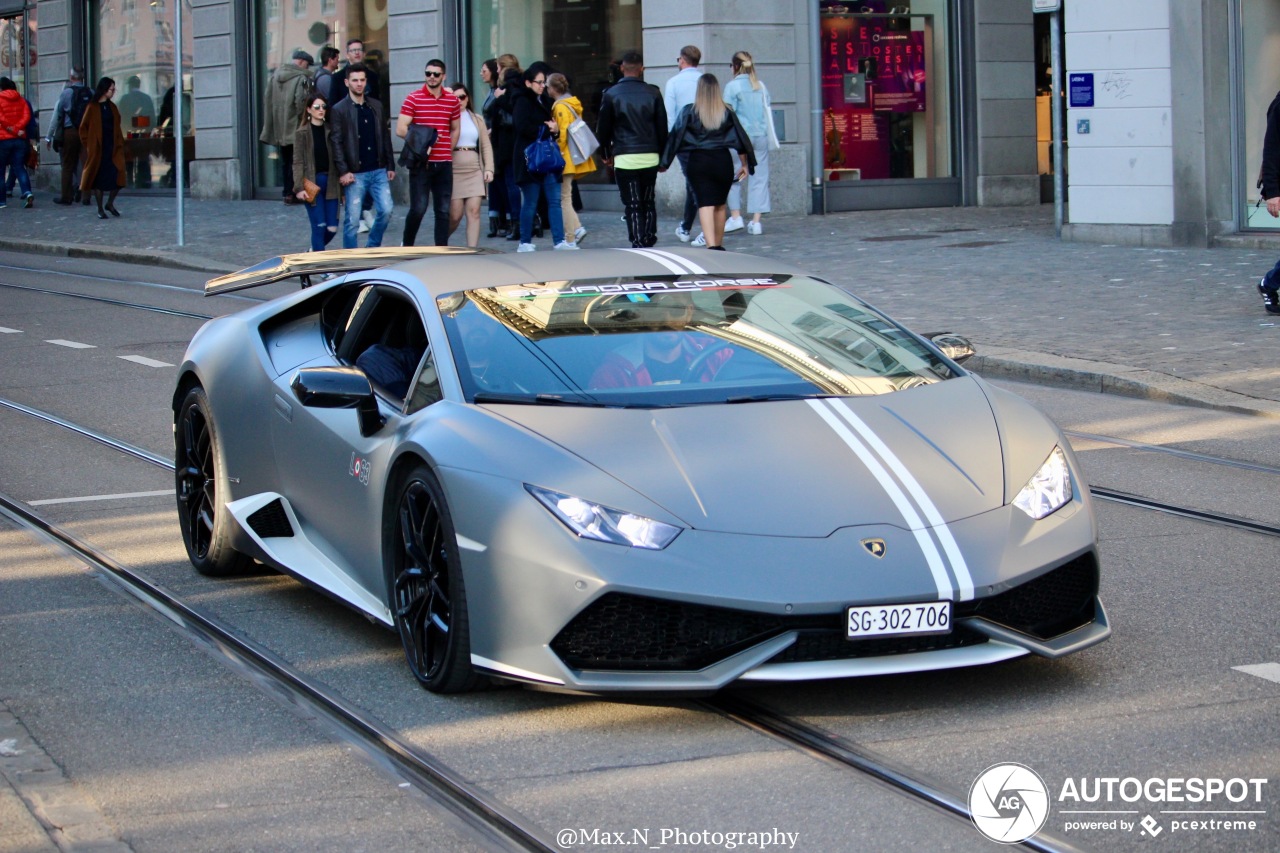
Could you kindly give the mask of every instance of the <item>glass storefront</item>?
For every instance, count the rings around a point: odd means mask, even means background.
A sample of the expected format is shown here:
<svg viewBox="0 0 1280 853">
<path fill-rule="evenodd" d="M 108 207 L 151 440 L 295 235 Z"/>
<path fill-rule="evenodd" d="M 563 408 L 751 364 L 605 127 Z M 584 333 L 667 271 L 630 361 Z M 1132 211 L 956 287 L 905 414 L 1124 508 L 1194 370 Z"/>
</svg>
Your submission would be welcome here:
<svg viewBox="0 0 1280 853">
<path fill-rule="evenodd" d="M 1240 213 L 1240 223 L 1244 229 L 1280 230 L 1280 220 L 1269 216 L 1264 205 L 1258 206 L 1260 193 L 1256 185 L 1260 172 L 1263 139 L 1266 131 L 1266 112 L 1280 85 L 1280 5 L 1272 0 L 1239 0 L 1237 19 L 1241 61 L 1237 81 L 1240 97 L 1240 113 L 1243 129 L 1240 157 L 1244 172 L 1238 178 L 1243 185 L 1234 197 L 1243 200 L 1246 209 Z"/>
<path fill-rule="evenodd" d="M 379 72 L 381 91 L 371 94 L 387 104 L 389 98 L 390 76 L 387 55 L 388 0 L 259 0 L 254 3 L 256 51 L 257 58 L 254 91 L 254 139 L 257 146 L 257 184 L 260 194 L 275 197 L 283 183 L 282 166 L 278 147 L 256 143 L 258 132 L 262 126 L 262 94 L 272 73 L 281 65 L 290 62 L 295 49 L 303 49 L 315 59 L 312 71 L 318 70 L 320 49 L 328 44 L 339 50 L 342 64 L 347 62 L 345 49 L 348 39 L 357 38 L 363 40 L 365 49 L 364 63 Z M 399 105 L 390 105 L 389 112 L 394 116 Z"/>
<path fill-rule="evenodd" d="M 37 39 L 37 19 L 35 6 L 33 2 L 25 12 L 18 10 L 13 14 L 0 15 L 0 76 L 7 76 L 16 83 L 18 91 L 36 104 Z"/>
<path fill-rule="evenodd" d="M 472 80 L 478 101 L 482 101 L 486 90 L 479 78 L 479 63 L 504 53 L 515 54 L 523 67 L 542 59 L 568 78 L 572 92 L 582 102 L 585 122 L 595 127 L 603 92 L 610 82 L 608 66 L 628 50 L 643 50 L 642 0 L 582 0 L 575 2 L 560 0 L 484 0 L 471 4 L 469 24 L 472 66 L 459 76 L 464 80 Z M 608 181 L 607 170 L 602 169 L 579 180 L 581 184 Z M 661 59 L 674 65 L 675 55 Z"/>
<path fill-rule="evenodd" d="M 954 162 L 950 16 L 947 0 L 917 0 L 907 3 L 879 0 L 821 1 L 820 67 L 823 117 L 823 174 L 828 196 L 839 210 L 842 191 L 872 182 L 954 178 Z"/>
<path fill-rule="evenodd" d="M 175 138 L 174 115 L 175 81 L 174 0 L 90 0 L 92 59 L 88 83 L 92 88 L 101 77 L 111 77 L 116 83 L 115 103 L 120 112 L 125 140 L 126 186 L 132 189 L 158 189 L 174 187 Z M 183 157 L 188 164 L 195 156 L 195 141 L 192 108 L 192 57 L 194 41 L 190 1 L 182 3 L 183 29 L 181 92 L 181 132 Z"/>
</svg>

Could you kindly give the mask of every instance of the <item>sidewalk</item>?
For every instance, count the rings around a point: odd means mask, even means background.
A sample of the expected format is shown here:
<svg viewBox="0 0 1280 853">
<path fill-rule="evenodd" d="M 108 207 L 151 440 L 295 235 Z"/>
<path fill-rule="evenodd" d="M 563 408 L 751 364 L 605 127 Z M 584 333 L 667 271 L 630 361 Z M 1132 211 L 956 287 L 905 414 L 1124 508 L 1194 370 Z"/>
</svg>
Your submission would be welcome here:
<svg viewBox="0 0 1280 853">
<path fill-rule="evenodd" d="M 1280 251 L 1250 248 L 1162 249 L 1061 242 L 1054 237 L 1052 205 L 1027 208 L 956 208 L 845 213 L 822 216 L 766 216 L 764 235 L 727 234 L 726 248 L 786 260 L 847 288 L 920 332 L 953 331 L 970 337 L 980 353 L 967 365 L 985 374 L 1280 417 L 1280 315 L 1266 315 L 1255 286 Z M 0 212 L 0 249 L 177 266 L 217 275 L 283 253 L 306 251 L 310 243 L 305 210 L 273 201 L 187 201 L 184 248 L 176 245 L 175 202 L 172 197 L 120 196 L 121 219 L 97 220 L 93 207 L 53 205 L 46 190 L 31 211 L 14 204 Z M 583 248 L 627 246 L 625 227 L 616 212 L 587 211 L 581 218 L 590 232 Z M 406 207 L 396 207 L 384 244 L 399 244 Z M 660 218 L 659 247 L 679 247 L 671 217 Z M 481 238 L 481 246 L 512 252 L 515 243 Z M 427 213 L 418 240 L 431 240 L 431 213 Z M 550 249 L 549 235 L 538 242 L 540 251 Z"/>
</svg>

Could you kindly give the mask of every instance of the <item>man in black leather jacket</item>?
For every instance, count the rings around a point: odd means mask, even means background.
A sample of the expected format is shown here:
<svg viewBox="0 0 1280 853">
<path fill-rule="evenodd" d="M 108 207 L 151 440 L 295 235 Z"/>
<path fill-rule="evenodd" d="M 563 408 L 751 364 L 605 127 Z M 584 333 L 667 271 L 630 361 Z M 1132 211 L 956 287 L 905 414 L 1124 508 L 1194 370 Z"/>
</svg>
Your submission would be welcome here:
<svg viewBox="0 0 1280 853">
<path fill-rule="evenodd" d="M 606 90 L 602 99 L 596 133 L 604 161 L 614 168 L 616 182 L 625 208 L 625 214 L 631 246 L 639 248 L 651 247 L 657 243 L 656 185 L 660 155 L 666 145 L 668 125 L 662 94 L 658 88 L 642 81 L 643 61 L 641 53 L 630 51 L 623 55 L 621 63 L 623 79 Z"/>
<path fill-rule="evenodd" d="M 1280 94 L 1276 95 L 1268 109 L 1261 170 L 1259 177 L 1260 198 L 1265 201 L 1267 210 L 1272 217 L 1280 217 Z M 1263 298 L 1265 311 L 1272 314 L 1280 314 L 1280 260 L 1260 281 L 1257 288 Z"/>
</svg>

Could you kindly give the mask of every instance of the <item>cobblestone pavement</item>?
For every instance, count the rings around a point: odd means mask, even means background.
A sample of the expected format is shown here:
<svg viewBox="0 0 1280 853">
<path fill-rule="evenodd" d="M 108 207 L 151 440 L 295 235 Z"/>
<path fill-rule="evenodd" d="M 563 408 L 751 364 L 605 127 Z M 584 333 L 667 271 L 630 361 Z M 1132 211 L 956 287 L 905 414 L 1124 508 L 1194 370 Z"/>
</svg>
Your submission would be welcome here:
<svg viewBox="0 0 1280 853">
<path fill-rule="evenodd" d="M 822 216 L 766 216 L 763 235 L 727 234 L 726 248 L 786 260 L 846 287 L 919 331 L 954 331 L 972 338 L 980 354 L 968 365 L 982 372 L 1280 417 L 1280 316 L 1265 314 L 1255 286 L 1280 249 L 1211 248 L 1140 248 L 1060 241 L 1054 237 L 1052 205 L 1026 208 L 959 208 L 841 213 Z M 177 246 L 174 199 L 124 195 L 117 201 L 123 218 L 99 221 L 91 207 L 53 205 L 46 191 L 31 210 L 12 204 L 0 213 L 0 248 L 174 265 L 220 273 L 310 246 L 305 210 L 273 201 L 187 201 L 184 248 Z M 581 218 L 590 231 L 583 248 L 627 246 L 625 228 L 617 212 L 587 211 Z M 407 208 L 397 206 L 384 244 L 398 245 Z M 659 247 L 678 247 L 672 217 L 660 218 Z M 515 243 L 481 238 L 481 245 L 510 251 Z M 419 235 L 431 234 L 429 213 Z M 550 249 L 549 237 L 538 241 L 540 250 Z"/>
</svg>

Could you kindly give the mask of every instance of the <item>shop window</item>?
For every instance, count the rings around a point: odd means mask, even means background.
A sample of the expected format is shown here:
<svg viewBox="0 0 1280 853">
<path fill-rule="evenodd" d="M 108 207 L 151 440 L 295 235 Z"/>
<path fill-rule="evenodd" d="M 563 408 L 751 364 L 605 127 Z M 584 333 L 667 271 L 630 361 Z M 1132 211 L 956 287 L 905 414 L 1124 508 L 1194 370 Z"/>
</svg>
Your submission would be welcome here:
<svg viewBox="0 0 1280 853">
<path fill-rule="evenodd" d="M 360 38 L 366 43 L 365 63 L 378 70 L 380 77 L 380 91 L 371 94 L 386 103 L 389 95 L 390 77 L 386 56 L 387 44 L 387 17 L 385 5 L 369 0 L 288 0 L 288 17 L 281 16 L 281 0 L 266 0 L 256 5 L 255 36 L 256 50 L 252 101 L 255 114 L 253 133 L 256 138 L 262 127 L 263 93 L 272 74 L 280 67 L 290 62 L 294 51 L 301 48 L 318 60 L 320 49 L 327 45 L 337 47 L 344 59 L 347 39 Z M 256 184 L 262 195 L 279 195 L 286 179 L 280 150 L 276 146 L 258 144 Z M 395 107 L 388 105 L 389 112 L 394 115 Z M 292 121 L 300 122 L 302 117 L 297 115 Z"/>
<path fill-rule="evenodd" d="M 1260 172 L 1267 110 L 1279 86 L 1276 68 L 1280 66 L 1280 5 L 1259 0 L 1240 0 L 1238 17 L 1241 27 L 1239 38 L 1242 60 L 1240 64 L 1240 112 L 1243 129 L 1240 139 L 1243 174 L 1237 178 L 1241 185 L 1234 197 L 1243 201 L 1245 208 L 1241 215 L 1241 224 L 1248 229 L 1280 230 L 1280 220 L 1270 216 L 1264 203 L 1260 203 L 1260 192 L 1256 185 Z"/>
<path fill-rule="evenodd" d="M 470 36 L 474 66 L 457 75 L 464 80 L 472 79 L 477 101 L 482 104 L 487 91 L 479 78 L 479 64 L 484 60 L 505 53 L 515 54 L 524 67 L 536 60 L 544 60 L 568 78 L 572 92 L 582 103 L 584 120 L 595 127 L 603 92 L 610 84 L 610 65 L 628 50 L 643 50 L 642 0 L 583 0 L 571 3 L 554 0 L 490 0 L 472 6 Z M 608 170 L 599 169 L 578 182 L 603 182 L 609 180 Z"/>
<path fill-rule="evenodd" d="M 947 24 L 950 16 L 946 0 L 918 0 L 909 4 L 879 0 L 822 3 L 820 72 L 822 88 L 824 177 L 831 184 L 870 180 L 952 177 Z"/>
<path fill-rule="evenodd" d="M 34 5 L 24 14 L 20 13 L 13 16 L 0 18 L 0 75 L 8 77 L 15 82 L 19 92 L 34 102 L 36 101 L 36 75 L 37 65 L 36 36 L 36 10 Z"/>
<path fill-rule="evenodd" d="M 176 173 L 175 160 L 179 138 L 184 158 L 190 163 L 195 151 L 191 67 L 194 42 L 189 0 L 182 4 L 184 18 L 181 86 L 182 126 L 179 132 L 174 128 L 175 53 L 172 8 L 164 0 L 143 4 L 122 0 L 118 6 L 108 0 L 90 0 L 92 71 L 88 82 L 92 87 L 100 77 L 111 77 L 116 83 L 115 103 L 120 112 L 125 140 L 126 186 L 132 189 L 172 189 Z"/>
</svg>

